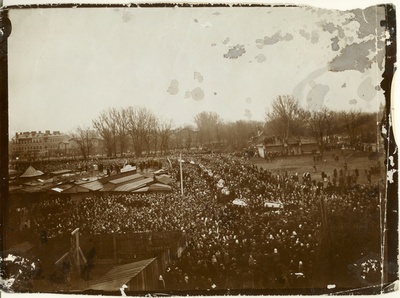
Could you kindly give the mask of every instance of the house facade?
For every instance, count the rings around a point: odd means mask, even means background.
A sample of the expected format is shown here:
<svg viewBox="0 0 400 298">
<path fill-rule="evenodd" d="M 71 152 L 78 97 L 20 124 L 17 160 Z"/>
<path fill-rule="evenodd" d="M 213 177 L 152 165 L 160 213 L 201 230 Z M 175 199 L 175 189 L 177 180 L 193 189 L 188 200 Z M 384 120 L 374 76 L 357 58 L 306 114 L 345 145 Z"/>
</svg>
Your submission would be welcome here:
<svg viewBox="0 0 400 298">
<path fill-rule="evenodd" d="M 70 139 L 69 135 L 56 131 L 51 132 L 47 130 L 43 132 L 41 131 L 36 131 L 24 132 L 16 133 L 11 141 L 10 146 L 10 150 L 11 158 L 34 159 L 46 157 L 57 157 L 59 156 L 68 155 L 70 149 L 70 145 L 69 141 Z"/>
</svg>

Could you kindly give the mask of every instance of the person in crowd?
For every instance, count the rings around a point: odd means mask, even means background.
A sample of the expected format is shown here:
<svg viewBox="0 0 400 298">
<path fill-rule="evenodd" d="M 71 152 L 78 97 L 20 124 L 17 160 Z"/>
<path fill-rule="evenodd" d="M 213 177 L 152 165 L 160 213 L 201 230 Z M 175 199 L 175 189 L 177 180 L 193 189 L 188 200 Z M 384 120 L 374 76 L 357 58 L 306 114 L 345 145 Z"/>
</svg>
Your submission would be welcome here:
<svg viewBox="0 0 400 298">
<path fill-rule="evenodd" d="M 34 202 L 31 227 L 26 227 L 32 235 L 39 235 L 41 231 L 46 231 L 47 239 L 62 235 L 67 235 L 78 226 L 83 234 L 102 235 L 147 232 L 180 231 L 187 235 L 187 245 L 182 257 L 176 259 L 159 279 L 159 289 L 206 289 L 234 288 L 291 287 L 291 275 L 300 272 L 308 278 L 312 275 L 322 231 L 319 198 L 324 196 L 327 208 L 333 215 L 364 217 L 376 212 L 376 200 L 363 200 L 367 196 L 378 191 L 377 186 L 369 181 L 369 185 L 356 185 L 347 179 L 341 168 L 336 186 L 337 170 L 333 171 L 333 183 L 328 186 L 324 171 L 320 181 L 312 181 L 309 173 L 300 174 L 304 179 L 292 178 L 299 177 L 288 172 L 275 174 L 232 154 L 217 155 L 205 154 L 193 158 L 194 163 L 184 163 L 184 197 L 180 193 L 180 186 L 174 183 L 172 192 L 139 194 L 129 193 L 110 193 L 95 197 L 89 197 L 76 201 L 64 198 L 58 198 Z M 179 177 L 179 163 L 175 158 L 170 172 L 176 182 Z M 138 163 L 141 170 L 160 166 L 149 161 Z M 236 197 L 245 202 L 245 206 L 231 204 Z M 23 218 L 22 213 L 11 208 L 14 218 Z M 270 202 L 279 203 L 281 207 L 268 207 Z M 222 179 L 225 190 L 224 194 L 218 184 Z M 222 204 L 220 198 L 225 196 L 231 198 Z M 113 165 L 103 162 L 107 170 Z M 86 269 L 90 272 L 94 262 Z M 90 253 L 93 261 L 96 252 Z"/>
</svg>

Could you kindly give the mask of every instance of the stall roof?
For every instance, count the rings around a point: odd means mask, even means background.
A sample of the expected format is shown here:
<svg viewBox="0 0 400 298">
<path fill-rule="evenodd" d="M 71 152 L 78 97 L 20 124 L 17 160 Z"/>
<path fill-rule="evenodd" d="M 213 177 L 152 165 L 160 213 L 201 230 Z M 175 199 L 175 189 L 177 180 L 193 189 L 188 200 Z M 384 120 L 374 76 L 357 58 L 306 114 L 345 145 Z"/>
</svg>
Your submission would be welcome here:
<svg viewBox="0 0 400 298">
<path fill-rule="evenodd" d="M 137 189 L 131 192 L 138 193 L 143 193 L 148 191 L 149 189 L 149 187 L 145 186 L 147 187 L 144 187 Z"/>
<path fill-rule="evenodd" d="M 154 171 L 155 176 L 156 175 L 159 175 L 166 174 L 169 172 L 165 169 L 160 169 L 156 171 Z"/>
<path fill-rule="evenodd" d="M 121 172 L 122 173 L 127 172 L 136 171 L 136 166 L 126 165 L 120 170 Z"/>
<path fill-rule="evenodd" d="M 171 191 L 172 187 L 168 185 L 157 183 L 155 183 L 149 186 L 149 191 Z"/>
<path fill-rule="evenodd" d="M 30 193 L 37 192 L 43 192 L 52 187 L 53 187 L 53 184 L 51 183 L 49 184 L 43 184 L 33 185 L 23 186 L 22 191 Z"/>
<path fill-rule="evenodd" d="M 63 193 L 76 193 L 89 192 L 89 189 L 83 187 L 78 185 L 76 185 L 72 186 L 72 187 L 68 189 L 63 191 Z"/>
<path fill-rule="evenodd" d="M 112 191 L 123 191 L 128 192 L 139 188 L 145 186 L 150 183 L 153 182 L 153 178 L 145 178 L 137 181 L 133 181 L 129 183 L 117 187 Z"/>
<path fill-rule="evenodd" d="M 31 177 L 35 177 L 40 176 L 44 174 L 42 171 L 37 170 L 31 166 L 27 167 L 29 168 L 19 177 L 26 178 Z"/>
<path fill-rule="evenodd" d="M 60 185 L 56 185 L 55 187 L 51 188 L 51 190 L 59 193 L 63 192 L 73 187 L 72 186 L 71 184 L 62 184 Z"/>
<path fill-rule="evenodd" d="M 62 170 L 51 172 L 52 175 L 59 175 L 69 173 L 73 172 L 71 171 L 73 170 L 65 169 L 63 170 Z"/>
<path fill-rule="evenodd" d="M 108 183 L 117 184 L 119 184 L 124 183 L 129 181 L 138 179 L 144 177 L 140 174 L 135 174 L 127 176 L 112 180 L 108 181 Z"/>
<path fill-rule="evenodd" d="M 110 292 L 114 291 L 118 291 L 123 285 L 129 283 L 129 281 L 137 275 L 152 262 L 157 258 L 152 258 L 136 262 L 123 265 L 117 266 L 109 271 L 102 277 L 94 281 L 88 286 L 87 290 L 97 290 Z"/>
<path fill-rule="evenodd" d="M 99 181 L 97 179 L 96 181 L 88 182 L 89 183 L 80 184 L 81 187 L 88 189 L 91 191 L 97 191 L 102 189 L 103 188 L 103 184 Z"/>
<path fill-rule="evenodd" d="M 163 176 L 156 176 L 155 179 L 158 183 L 159 182 L 165 184 L 171 184 L 173 180 L 172 179 L 172 178 L 166 175 L 161 175 Z"/>
<path fill-rule="evenodd" d="M 114 174 L 107 176 L 103 177 L 100 179 L 103 184 L 104 184 L 110 181 L 115 180 L 119 178 L 120 178 L 133 175 L 134 173 L 130 171 L 129 172 L 125 172 L 118 174 Z"/>
</svg>

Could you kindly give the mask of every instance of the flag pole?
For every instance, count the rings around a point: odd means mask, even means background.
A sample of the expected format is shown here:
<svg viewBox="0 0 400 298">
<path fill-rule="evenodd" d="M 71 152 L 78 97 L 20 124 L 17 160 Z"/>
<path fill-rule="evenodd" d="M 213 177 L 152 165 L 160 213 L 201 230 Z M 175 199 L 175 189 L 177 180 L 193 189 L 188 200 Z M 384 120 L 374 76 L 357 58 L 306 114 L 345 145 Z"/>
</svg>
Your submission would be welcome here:
<svg viewBox="0 0 400 298">
<path fill-rule="evenodd" d="M 183 178 L 182 163 L 182 156 L 180 152 L 180 173 L 181 189 L 181 195 L 184 196 L 183 185 Z"/>
</svg>

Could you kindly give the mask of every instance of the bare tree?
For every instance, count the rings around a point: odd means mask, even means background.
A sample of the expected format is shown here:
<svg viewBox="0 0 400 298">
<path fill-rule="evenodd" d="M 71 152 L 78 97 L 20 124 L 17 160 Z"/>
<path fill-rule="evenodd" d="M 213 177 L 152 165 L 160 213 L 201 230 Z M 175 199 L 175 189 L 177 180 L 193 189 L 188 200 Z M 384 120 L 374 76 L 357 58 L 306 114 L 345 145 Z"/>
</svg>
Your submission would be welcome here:
<svg viewBox="0 0 400 298">
<path fill-rule="evenodd" d="M 160 150 L 163 155 L 169 148 L 169 140 L 172 133 L 172 131 L 173 123 L 171 119 L 168 120 L 164 119 L 160 119 L 158 123 L 157 130 L 158 135 L 160 139 Z"/>
<path fill-rule="evenodd" d="M 225 144 L 229 145 L 231 148 L 240 149 L 246 148 L 248 145 L 248 141 L 250 141 L 252 137 L 256 136 L 262 129 L 263 123 L 256 121 L 239 120 L 235 122 L 222 122 L 220 126 L 221 140 L 225 140 Z"/>
<path fill-rule="evenodd" d="M 148 153 L 149 155 L 152 147 L 154 150 L 154 154 L 155 156 L 157 152 L 158 138 L 158 129 L 159 121 L 154 114 L 150 116 L 148 124 L 149 125 L 148 130 L 148 135 L 147 133 L 148 141 Z"/>
<path fill-rule="evenodd" d="M 323 154 L 326 146 L 329 142 L 329 137 L 335 132 L 337 128 L 336 124 L 337 122 L 337 118 L 336 113 L 326 108 L 324 108 L 318 111 L 316 110 L 304 111 L 304 109 L 301 113 L 302 117 L 310 130 L 315 140 L 318 144 L 319 149 L 321 154 Z"/>
<path fill-rule="evenodd" d="M 142 107 L 136 108 L 130 106 L 127 110 L 128 124 L 128 130 L 129 134 L 132 138 L 133 146 L 136 156 L 141 156 L 143 150 L 147 148 L 149 150 L 150 146 L 150 142 L 151 134 L 154 134 L 155 128 L 156 119 L 154 115 L 151 111 L 146 108 Z"/>
<path fill-rule="evenodd" d="M 96 136 L 95 132 L 90 128 L 87 126 L 79 126 L 74 129 L 74 131 L 70 134 L 72 138 L 72 139 L 76 144 L 84 159 L 87 160 L 89 157 L 93 148 L 93 140 Z"/>
<path fill-rule="evenodd" d="M 356 111 L 354 110 L 350 110 L 352 111 L 344 111 L 340 112 L 339 117 L 340 123 L 342 128 L 349 138 L 351 146 L 352 145 L 354 145 L 357 141 L 358 134 L 360 133 L 360 129 L 364 124 L 370 120 L 370 118 L 371 114 L 362 113 L 360 110 Z"/>
<path fill-rule="evenodd" d="M 300 110 L 297 99 L 296 101 L 292 95 L 280 95 L 274 100 L 272 104 L 271 111 L 266 111 L 266 120 L 267 124 L 276 134 L 281 136 L 283 139 L 287 139 L 293 134 L 294 134 L 301 123 Z"/>
<path fill-rule="evenodd" d="M 218 125 L 221 121 L 220 117 L 217 113 L 213 112 L 201 112 L 194 117 L 194 120 L 196 124 L 199 131 L 199 135 L 200 143 L 205 144 L 203 143 L 209 144 L 214 141 L 218 140 Z"/>
<path fill-rule="evenodd" d="M 129 120 L 128 113 L 127 109 L 122 109 L 118 111 L 117 110 L 115 115 L 116 119 L 116 135 L 120 150 L 121 157 L 124 153 L 126 148 L 127 142 L 127 138 L 129 134 L 128 131 Z"/>
<path fill-rule="evenodd" d="M 98 117 L 92 121 L 94 127 L 104 140 L 108 156 L 112 156 L 116 154 L 117 140 L 117 131 L 118 111 L 114 108 L 110 108 L 100 113 Z"/>
</svg>

